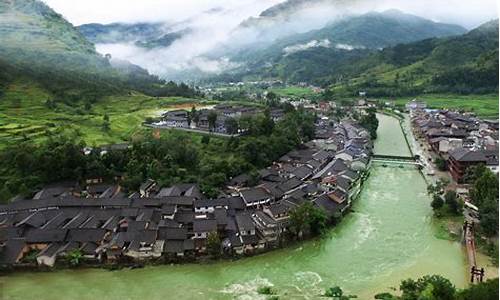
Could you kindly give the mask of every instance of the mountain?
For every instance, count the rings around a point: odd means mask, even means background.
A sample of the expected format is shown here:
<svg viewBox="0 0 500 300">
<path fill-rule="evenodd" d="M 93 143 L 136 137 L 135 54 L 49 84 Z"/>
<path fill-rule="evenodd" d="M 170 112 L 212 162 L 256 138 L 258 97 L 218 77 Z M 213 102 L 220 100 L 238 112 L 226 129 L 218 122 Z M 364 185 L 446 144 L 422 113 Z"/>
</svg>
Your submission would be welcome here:
<svg viewBox="0 0 500 300">
<path fill-rule="evenodd" d="M 320 79 L 332 72 L 326 66 L 336 67 L 341 65 L 345 60 L 349 61 L 360 58 L 377 49 L 393 46 L 397 44 L 411 42 L 433 37 L 439 37 L 457 35 L 467 32 L 464 28 L 456 25 L 438 23 L 419 17 L 394 10 L 382 12 L 372 12 L 356 16 L 345 17 L 329 24 L 321 29 L 293 35 L 279 40 L 264 48 L 250 48 L 240 51 L 230 58 L 243 66 L 238 72 L 265 74 L 272 77 L 276 76 L 293 82 L 302 81 L 310 81 L 315 78 Z"/>
<path fill-rule="evenodd" d="M 156 95 L 163 87 L 164 82 L 143 69 L 125 62 L 120 62 L 121 68 L 113 68 L 110 57 L 104 57 L 96 52 L 94 45 L 90 42 L 71 24 L 41 1 L 31 0 L 9 0 L 0 2 L 0 83 L 4 86 L 13 81 L 22 78 L 35 82 L 42 86 L 58 99 L 63 99 L 70 102 L 82 99 L 94 99 L 105 94 L 120 93 L 129 90 L 135 90 L 150 94 Z M 124 64 L 129 64 L 125 69 Z"/>
<path fill-rule="evenodd" d="M 462 35 L 426 39 L 419 41 L 387 47 L 382 50 L 370 47 L 379 35 L 383 41 L 384 31 L 380 27 L 374 31 L 367 27 L 362 31 L 352 35 L 351 40 L 347 39 L 349 35 L 341 35 L 331 36 L 332 42 L 325 36 L 308 34 L 317 39 L 311 42 L 289 46 L 289 40 L 280 42 L 266 50 L 240 56 L 247 61 L 245 66 L 234 72 L 219 76 L 214 80 L 230 81 L 272 79 L 280 79 L 290 83 L 307 82 L 323 86 L 332 85 L 333 90 L 346 95 L 353 95 L 362 90 L 366 90 L 372 95 L 389 95 L 416 94 L 426 92 L 444 92 L 471 93 L 494 92 L 498 90 L 498 20 L 494 20 Z M 342 20 L 342 28 L 331 26 L 337 32 L 346 32 L 345 28 L 354 28 L 344 24 L 353 24 Z M 393 30 L 390 38 L 386 39 L 388 44 L 395 43 Z M 309 40 L 302 37 L 296 37 L 295 42 Z M 358 34 L 366 33 L 366 39 L 359 39 Z M 444 25 L 452 30 L 461 30 L 453 26 Z M 359 24 L 359 18 L 355 18 L 354 24 Z M 409 39 L 403 35 L 404 29 L 401 39 Z M 355 44 L 357 40 L 365 44 Z M 340 41 L 346 44 L 336 43 Z"/>
<path fill-rule="evenodd" d="M 261 12 L 259 16 L 246 19 L 233 30 L 231 37 L 231 42 L 226 45 L 226 47 L 234 48 L 235 51 L 239 51 L 241 47 L 260 48 L 268 45 L 279 39 L 313 30 L 322 28 L 332 20 L 344 14 L 350 13 L 351 8 L 357 4 L 369 2 L 368 0 L 288 0 L 271 7 Z"/>
<path fill-rule="evenodd" d="M 335 22 L 321 29 L 294 36 L 281 42 L 281 44 L 287 46 L 297 43 L 304 43 L 313 40 L 321 40 L 326 39 L 344 44 L 352 45 L 352 47 L 373 48 L 382 48 L 402 43 L 407 43 L 433 37 L 439 37 L 457 35 L 465 33 L 466 29 L 458 25 L 438 23 L 424 18 L 409 14 L 396 10 L 390 10 L 383 12 L 372 12 L 358 16 L 350 17 Z"/>
<path fill-rule="evenodd" d="M 95 23 L 86 24 L 76 27 L 88 40 L 95 44 L 108 43 L 124 43 L 157 38 L 161 36 L 164 32 L 164 28 L 168 25 L 161 23 L 137 23 L 133 24 L 117 23 L 106 24 L 106 25 Z"/>
<path fill-rule="evenodd" d="M 192 30 L 188 28 L 177 31 L 174 31 L 164 34 L 159 37 L 157 37 L 141 40 L 143 41 L 136 41 L 135 44 L 140 47 L 151 49 L 158 48 L 168 47 L 173 44 L 177 40 L 178 40 L 192 32 Z"/>
</svg>

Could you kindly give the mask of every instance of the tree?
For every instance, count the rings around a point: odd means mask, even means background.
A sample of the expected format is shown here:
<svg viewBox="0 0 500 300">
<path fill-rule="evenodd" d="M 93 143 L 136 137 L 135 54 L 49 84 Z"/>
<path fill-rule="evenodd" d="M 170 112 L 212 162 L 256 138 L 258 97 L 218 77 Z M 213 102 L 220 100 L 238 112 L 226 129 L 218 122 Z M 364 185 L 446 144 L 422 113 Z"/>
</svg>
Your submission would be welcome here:
<svg viewBox="0 0 500 300">
<path fill-rule="evenodd" d="M 437 157 L 434 161 L 435 164 L 437 168 L 441 171 L 446 171 L 447 169 L 446 159 L 445 161 L 442 157 Z"/>
<path fill-rule="evenodd" d="M 102 127 L 103 131 L 109 131 L 110 129 L 110 119 L 108 115 L 106 113 L 103 117 L 103 122 Z"/>
<path fill-rule="evenodd" d="M 188 114 L 188 122 L 190 126 L 191 124 L 191 122 L 193 122 L 197 125 L 199 121 L 199 113 L 197 111 L 195 106 L 193 105 L 190 112 Z"/>
<path fill-rule="evenodd" d="M 310 202 L 306 202 L 301 205 L 293 210 L 290 214 L 290 228 L 293 233 L 299 238 L 300 238 L 305 234 L 311 233 L 316 234 L 320 234 L 324 232 L 327 226 L 327 217 L 325 211 L 321 209 L 316 207 Z"/>
<path fill-rule="evenodd" d="M 416 281 L 412 279 L 403 280 L 400 286 L 400 290 L 402 293 L 401 299 L 416 300 L 422 299 L 437 300 L 455 300 L 455 288 L 451 282 L 447 279 L 439 275 L 435 275 L 429 276 L 428 275 L 420 278 Z"/>
<path fill-rule="evenodd" d="M 236 119 L 232 118 L 228 118 L 224 121 L 224 125 L 228 134 L 234 134 L 238 133 L 238 123 Z"/>
<path fill-rule="evenodd" d="M 495 300 L 499 299 L 499 284 L 498 277 L 494 279 L 488 279 L 487 281 L 472 285 L 468 288 L 458 292 L 456 299 L 459 300 L 474 300 L 478 299 L 485 300 Z"/>
<path fill-rule="evenodd" d="M 338 286 L 334 286 L 336 287 L 333 287 L 326 289 L 324 296 L 330 298 L 332 298 L 338 300 L 347 300 L 355 298 L 357 298 L 357 296 L 351 295 L 344 295 L 344 293 L 342 289 Z"/>
<path fill-rule="evenodd" d="M 441 196 L 439 195 L 434 195 L 433 197 L 433 201 L 431 202 L 431 206 L 435 212 L 436 211 L 437 211 L 443 207 L 444 203 L 444 202 Z"/>
<path fill-rule="evenodd" d="M 266 108 L 263 116 L 259 118 L 259 130 L 260 134 L 265 135 L 270 135 L 273 131 L 275 124 L 271 116 L 271 112 L 269 108 Z"/>
<path fill-rule="evenodd" d="M 477 300 L 495 300 L 499 298 L 498 285 L 498 278 L 490 279 L 485 282 L 475 284 L 463 290 L 457 290 L 449 280 L 439 275 L 428 275 L 416 280 L 412 279 L 403 280 L 400 285 L 401 295 L 396 296 L 389 293 L 383 293 L 375 295 L 375 299 L 388 300 Z"/>
<path fill-rule="evenodd" d="M 214 111 L 210 111 L 207 117 L 208 122 L 209 126 L 209 130 L 212 131 L 215 129 L 217 118 L 217 113 Z"/>
<path fill-rule="evenodd" d="M 493 174 L 489 169 L 484 169 L 482 174 L 480 174 L 474 182 L 473 186 L 470 192 L 470 195 L 476 205 L 481 206 L 485 201 L 495 199 L 498 201 L 499 186 L 498 185 L 498 179 L 497 175 Z"/>
<path fill-rule="evenodd" d="M 495 236 L 498 232 L 498 223 L 499 225 L 498 212 L 499 200 L 498 195 L 499 191 L 498 186 L 499 185 L 498 176 L 492 173 L 488 168 L 478 167 L 472 171 L 473 175 L 472 177 L 476 178 L 470 191 L 470 196 L 473 203 L 479 208 L 480 225 L 482 232 L 489 236 Z"/>
<path fill-rule="evenodd" d="M 434 184 L 428 185 L 427 190 L 430 195 L 432 195 L 436 194 L 440 195 L 444 192 L 444 188 L 449 184 L 449 181 L 446 179 L 442 178 L 435 183 L 437 184 Z"/>
<path fill-rule="evenodd" d="M 377 137 L 377 131 L 379 123 L 378 118 L 377 120 L 376 115 L 373 111 L 369 111 L 368 115 L 365 115 L 360 119 L 359 124 L 363 127 L 368 130 L 372 139 L 376 139 Z"/>
<path fill-rule="evenodd" d="M 92 107 L 92 103 L 90 101 L 86 101 L 84 105 L 84 109 L 87 111 L 90 111 Z"/>
<path fill-rule="evenodd" d="M 210 142 L 210 136 L 208 135 L 203 135 L 201 141 L 202 144 L 208 145 Z"/>
<path fill-rule="evenodd" d="M 456 192 L 452 191 L 447 191 L 445 195 L 445 202 L 449 208 L 452 213 L 457 214 L 461 214 L 462 210 L 462 206 L 459 199 L 458 198 Z"/>
<path fill-rule="evenodd" d="M 274 107 L 278 106 L 279 102 L 278 95 L 277 96 L 273 91 L 267 93 L 266 98 L 267 105 L 270 107 Z"/>
<path fill-rule="evenodd" d="M 221 251 L 221 240 L 219 235 L 215 230 L 214 232 L 210 232 L 207 237 L 206 245 L 208 253 L 214 256 L 216 256 L 220 255 Z"/>
</svg>

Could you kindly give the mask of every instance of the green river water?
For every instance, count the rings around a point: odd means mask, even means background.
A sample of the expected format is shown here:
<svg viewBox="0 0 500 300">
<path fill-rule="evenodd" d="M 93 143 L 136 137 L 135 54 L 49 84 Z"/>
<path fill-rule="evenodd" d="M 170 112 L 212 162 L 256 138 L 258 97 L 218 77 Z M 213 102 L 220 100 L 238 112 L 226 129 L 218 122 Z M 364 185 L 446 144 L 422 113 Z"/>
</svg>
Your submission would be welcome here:
<svg viewBox="0 0 500 300">
<path fill-rule="evenodd" d="M 322 294 L 325 288 L 338 285 L 349 293 L 358 295 L 359 299 L 371 299 L 375 293 L 389 291 L 403 279 L 429 274 L 440 274 L 446 276 L 458 287 L 466 286 L 467 279 L 465 258 L 460 244 L 436 238 L 431 216 L 430 200 L 426 193 L 426 185 L 418 171 L 411 168 L 384 167 L 375 165 L 352 212 L 326 237 L 292 247 L 245 259 L 200 265 L 159 266 L 133 270 L 109 271 L 96 269 L 59 271 L 48 273 L 16 273 L 0 279 L 2 291 L 0 299 L 36 299 L 40 300 L 109 299 L 266 299 L 257 294 L 257 287 L 264 285 L 273 285 L 280 294 L 280 299 L 316 299 Z M 379 114 L 380 124 L 374 152 L 381 154 L 409 155 L 408 148 L 396 119 Z"/>
</svg>

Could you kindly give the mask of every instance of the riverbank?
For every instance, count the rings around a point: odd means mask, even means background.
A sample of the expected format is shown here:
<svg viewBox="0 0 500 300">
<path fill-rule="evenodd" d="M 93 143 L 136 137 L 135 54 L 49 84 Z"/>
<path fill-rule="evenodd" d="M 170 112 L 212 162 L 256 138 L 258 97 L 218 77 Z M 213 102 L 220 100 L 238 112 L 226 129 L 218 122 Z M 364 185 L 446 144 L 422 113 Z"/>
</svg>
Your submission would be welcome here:
<svg viewBox="0 0 500 300">
<path fill-rule="evenodd" d="M 404 114 L 404 120 L 401 122 L 403 130 L 410 138 L 411 142 L 409 145 L 413 152 L 421 157 L 421 159 L 426 165 L 422 173 L 429 186 L 441 180 L 452 182 L 451 175 L 447 172 L 439 171 L 434 165 L 434 159 L 432 153 L 425 145 L 426 141 L 417 139 L 413 132 L 410 118 L 408 114 Z M 465 217 L 448 214 L 440 217 L 433 215 L 434 221 L 436 225 L 436 237 L 443 239 L 462 242 L 462 235 L 463 237 L 462 227 Z M 493 263 L 495 259 L 485 246 L 480 245 L 476 248 L 478 257 L 482 257 L 477 261 L 486 268 L 486 278 L 491 278 L 498 277 L 499 267 Z M 435 174 L 431 176 L 427 174 Z"/>
<path fill-rule="evenodd" d="M 376 294 L 398 286 L 401 280 L 411 277 L 415 278 L 427 274 L 440 274 L 448 278 L 458 287 L 465 287 L 468 280 L 465 260 L 460 243 L 435 238 L 429 197 L 426 191 L 426 184 L 415 168 L 386 167 L 374 165 L 363 189 L 353 207 L 353 212 L 347 215 L 340 224 L 323 237 L 253 257 L 207 264 L 165 265 L 113 272 L 93 269 L 83 270 L 69 270 L 47 273 L 21 272 L 2 278 L 5 299 L 69 300 L 74 299 L 163 299 L 167 296 L 180 300 L 197 298 L 216 299 L 260 299 L 256 289 L 262 286 L 275 286 L 282 299 L 314 299 L 324 293 L 325 288 L 337 285 L 342 287 L 346 293 L 359 295 L 359 299 L 370 299 Z M 397 128 L 397 120 L 384 118 L 380 125 L 375 146 L 375 153 L 406 155 L 405 142 Z M 384 144 L 391 141 L 390 147 Z"/>
</svg>

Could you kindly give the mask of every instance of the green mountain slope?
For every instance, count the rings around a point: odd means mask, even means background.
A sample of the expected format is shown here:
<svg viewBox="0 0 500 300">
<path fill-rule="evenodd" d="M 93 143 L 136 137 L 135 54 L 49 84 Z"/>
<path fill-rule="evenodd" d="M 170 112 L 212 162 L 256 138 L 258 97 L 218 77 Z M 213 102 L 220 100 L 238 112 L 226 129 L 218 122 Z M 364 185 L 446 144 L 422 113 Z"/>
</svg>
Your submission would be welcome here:
<svg viewBox="0 0 500 300">
<path fill-rule="evenodd" d="M 416 94 L 426 92 L 481 93 L 498 91 L 498 19 L 487 23 L 463 35 L 455 37 L 430 39 L 408 44 L 403 44 L 388 48 L 366 56 L 355 63 L 351 63 L 343 69 L 344 80 L 335 81 L 334 77 L 330 77 L 329 82 L 333 82 L 336 89 L 354 93 L 358 90 L 367 90 L 373 95 L 385 95 Z"/>
<path fill-rule="evenodd" d="M 293 81 L 310 81 L 314 78 L 319 81 L 333 71 L 325 68 L 332 64 L 335 68 L 340 67 L 344 58 L 350 60 L 371 53 L 370 49 L 375 49 L 393 46 L 397 44 L 412 42 L 434 37 L 452 36 L 466 33 L 465 29 L 456 25 L 438 23 L 394 10 L 390 10 L 381 13 L 373 12 L 358 16 L 346 18 L 330 24 L 322 29 L 294 35 L 274 42 L 271 46 L 261 49 L 251 47 L 234 55 L 232 59 L 244 65 L 244 69 L 249 75 L 260 74 L 265 74 L 272 77 L 277 76 L 283 79 Z M 313 72 L 303 71 L 309 68 Z"/>
<path fill-rule="evenodd" d="M 220 76 L 214 80 L 232 81 L 264 79 L 280 79 L 290 83 L 307 82 L 324 86 L 331 85 L 338 93 L 353 95 L 362 90 L 366 90 L 372 95 L 410 95 L 427 92 L 482 93 L 498 91 L 498 19 L 483 25 L 476 29 L 461 35 L 429 39 L 387 47 L 381 50 L 369 48 L 369 41 L 377 41 L 377 36 L 383 35 L 377 43 L 384 40 L 385 32 L 380 28 L 374 30 L 370 38 L 359 38 L 368 31 L 343 30 L 357 26 L 345 26 L 341 29 L 336 29 L 337 35 L 332 35 L 331 43 L 320 43 L 326 36 L 315 35 L 317 44 L 295 44 L 303 46 L 294 48 L 296 51 L 285 53 L 282 49 L 290 49 L 290 43 L 286 44 L 282 40 L 280 45 L 255 53 L 246 53 L 239 56 L 244 61 L 250 61 L 245 67 L 235 72 Z M 348 47 L 344 44 L 335 44 L 333 37 L 348 37 L 339 32 L 351 32 L 351 40 L 366 41 L 364 47 Z M 421 18 L 405 16 L 405 19 L 421 22 Z M 295 41 L 308 40 L 301 37 Z M 394 38 L 394 34 L 390 34 L 390 40 Z M 406 30 L 401 30 L 402 37 Z M 373 19 L 371 13 L 368 19 Z M 359 24 L 359 19 L 353 23 Z M 424 34 L 428 30 L 421 30 Z M 391 43 L 388 38 L 386 42 Z M 345 39 L 341 41 L 347 43 Z"/>
<path fill-rule="evenodd" d="M 3 86 L 20 78 L 25 78 L 37 83 L 44 88 L 57 99 L 70 103 L 79 100 L 94 101 L 101 96 L 135 90 L 154 95 L 163 94 L 166 90 L 163 81 L 154 76 L 149 75 L 146 70 L 132 66 L 116 68 L 111 65 L 109 57 L 104 57 L 96 52 L 93 44 L 86 40 L 84 36 L 60 15 L 40 1 L 32 0 L 6 0 L 0 2 L 0 78 Z"/>
<path fill-rule="evenodd" d="M 437 23 L 430 20 L 409 14 L 396 10 L 389 10 L 384 12 L 371 12 L 366 14 L 345 19 L 335 22 L 321 29 L 294 36 L 288 39 L 283 40 L 279 45 L 289 46 L 294 44 L 307 42 L 314 39 L 319 40 L 324 39 L 328 39 L 333 42 L 338 43 L 348 44 L 354 47 L 375 48 L 381 48 L 402 43 L 407 43 L 434 37 L 439 37 L 457 35 L 465 33 L 466 29 L 458 25 Z"/>
</svg>

